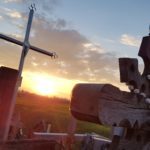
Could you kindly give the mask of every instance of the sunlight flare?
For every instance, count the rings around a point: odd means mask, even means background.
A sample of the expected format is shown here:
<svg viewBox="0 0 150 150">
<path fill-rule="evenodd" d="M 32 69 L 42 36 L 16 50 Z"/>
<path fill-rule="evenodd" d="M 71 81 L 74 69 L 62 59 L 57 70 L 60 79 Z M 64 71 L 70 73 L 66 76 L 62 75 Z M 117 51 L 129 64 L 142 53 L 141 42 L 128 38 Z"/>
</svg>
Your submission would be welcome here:
<svg viewBox="0 0 150 150">
<path fill-rule="evenodd" d="M 32 92 L 30 93 L 34 93 L 45 96 L 57 96 L 66 98 L 70 98 L 71 93 L 73 86 L 77 83 L 81 81 L 71 80 L 69 80 L 58 77 L 52 76 L 44 73 L 34 72 L 26 71 L 24 72 L 23 73 L 23 81 L 21 89 L 22 89 Z"/>
<path fill-rule="evenodd" d="M 54 88 L 55 86 L 51 78 L 50 80 L 49 78 L 44 76 L 45 77 L 41 76 L 43 77 L 37 76 L 35 76 L 34 81 L 35 81 L 34 88 L 34 89 L 38 94 L 43 95 L 48 95 L 56 93 L 55 92 Z"/>
</svg>

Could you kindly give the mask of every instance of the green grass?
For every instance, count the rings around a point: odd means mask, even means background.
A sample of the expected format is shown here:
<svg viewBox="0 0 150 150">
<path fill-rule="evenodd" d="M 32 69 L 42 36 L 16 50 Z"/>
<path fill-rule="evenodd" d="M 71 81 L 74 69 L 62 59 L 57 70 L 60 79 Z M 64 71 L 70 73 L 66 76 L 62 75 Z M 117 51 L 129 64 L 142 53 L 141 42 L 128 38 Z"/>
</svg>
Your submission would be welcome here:
<svg viewBox="0 0 150 150">
<path fill-rule="evenodd" d="M 52 125 L 52 132 L 67 132 L 67 131 L 71 117 L 71 115 L 69 109 L 69 101 L 67 101 L 63 99 L 62 100 L 59 98 L 50 98 L 38 96 L 33 94 L 25 93 L 19 93 L 18 97 L 17 98 L 16 111 L 20 112 L 22 121 L 24 125 L 24 129 L 27 134 L 28 130 L 32 129 L 34 125 L 44 119 L 46 121 L 50 122 Z M 76 133 L 90 133 L 94 132 L 95 133 L 103 135 L 101 136 L 109 137 L 110 129 L 107 127 L 102 126 L 97 124 L 81 121 L 77 121 L 77 124 Z"/>
</svg>

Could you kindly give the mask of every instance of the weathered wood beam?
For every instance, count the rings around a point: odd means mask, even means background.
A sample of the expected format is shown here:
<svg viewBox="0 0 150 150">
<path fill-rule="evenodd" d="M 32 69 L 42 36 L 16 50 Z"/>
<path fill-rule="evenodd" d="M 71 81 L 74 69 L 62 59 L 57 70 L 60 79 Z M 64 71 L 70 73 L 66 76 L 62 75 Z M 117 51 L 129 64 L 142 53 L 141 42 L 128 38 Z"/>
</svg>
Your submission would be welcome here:
<svg viewBox="0 0 150 150">
<path fill-rule="evenodd" d="M 133 127 L 137 123 L 139 127 L 146 122 L 150 121 L 150 115 L 149 117 L 150 111 L 148 107 L 148 106 L 142 98 L 140 99 L 136 98 L 139 96 L 136 94 L 122 91 L 118 88 L 112 85 L 108 84 L 77 84 L 74 88 L 72 93 L 71 104 L 70 108 L 73 115 L 75 117 L 78 119 L 102 124 L 112 126 L 112 125 L 121 126 Z"/>
</svg>

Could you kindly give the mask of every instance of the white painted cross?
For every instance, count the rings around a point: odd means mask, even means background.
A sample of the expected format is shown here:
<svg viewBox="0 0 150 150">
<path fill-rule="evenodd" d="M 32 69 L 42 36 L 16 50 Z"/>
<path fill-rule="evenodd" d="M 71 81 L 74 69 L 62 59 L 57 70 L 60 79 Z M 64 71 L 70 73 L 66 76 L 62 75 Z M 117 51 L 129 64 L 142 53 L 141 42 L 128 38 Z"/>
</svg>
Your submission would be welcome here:
<svg viewBox="0 0 150 150">
<path fill-rule="evenodd" d="M 19 75 L 21 76 L 22 71 L 24 62 L 26 55 L 27 54 L 29 49 L 33 50 L 40 53 L 50 56 L 55 58 L 56 57 L 56 53 L 53 52 L 53 53 L 39 48 L 34 46 L 30 45 L 29 40 L 30 31 L 32 23 L 32 22 L 34 11 L 36 8 L 35 9 L 35 4 L 34 4 L 28 9 L 30 9 L 29 18 L 28 17 L 28 22 L 26 30 L 25 39 L 24 37 L 24 42 L 22 42 L 18 40 L 12 38 L 2 34 L 0 34 L 0 38 L 5 40 L 9 42 L 11 42 L 18 45 L 23 46 L 23 47 L 20 60 L 19 69 Z"/>
<path fill-rule="evenodd" d="M 30 10 L 28 22 L 25 35 L 24 42 L 17 40 L 2 34 L 0 34 L 0 39 L 2 39 L 15 44 L 19 45 L 23 47 L 21 55 L 20 62 L 18 69 L 19 70 L 15 70 L 11 68 L 4 67 L 0 67 L 0 141 L 6 141 L 8 137 L 9 130 L 14 109 L 16 101 L 16 97 L 18 90 L 19 86 L 18 81 L 20 82 L 21 78 L 21 76 L 24 64 L 25 58 L 29 50 L 30 49 L 35 51 L 52 57 L 56 57 L 56 54 L 48 51 L 46 51 L 37 47 L 30 45 L 29 40 L 30 31 L 32 23 L 33 16 L 35 8 L 35 6 L 33 5 L 31 5 Z"/>
</svg>

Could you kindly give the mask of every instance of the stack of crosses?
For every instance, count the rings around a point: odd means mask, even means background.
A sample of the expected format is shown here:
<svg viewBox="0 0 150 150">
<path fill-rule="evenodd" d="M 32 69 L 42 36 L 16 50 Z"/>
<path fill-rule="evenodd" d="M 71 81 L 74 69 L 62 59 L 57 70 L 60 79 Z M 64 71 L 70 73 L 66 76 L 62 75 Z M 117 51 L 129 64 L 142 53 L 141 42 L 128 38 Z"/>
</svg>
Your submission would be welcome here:
<svg viewBox="0 0 150 150">
<path fill-rule="evenodd" d="M 126 83 L 130 90 L 129 92 L 125 91 L 122 91 L 118 88 L 110 84 L 77 84 L 74 88 L 72 92 L 71 105 L 71 111 L 73 116 L 77 119 L 87 121 L 104 125 L 111 126 L 113 130 L 111 138 L 112 138 L 112 142 L 110 145 L 109 150 L 146 150 L 150 149 L 150 115 L 150 55 L 150 36 L 143 37 L 143 38 L 138 55 L 142 57 L 145 66 L 142 74 L 141 75 L 138 69 L 138 60 L 135 58 L 119 58 L 120 80 L 121 82 Z"/>
</svg>

